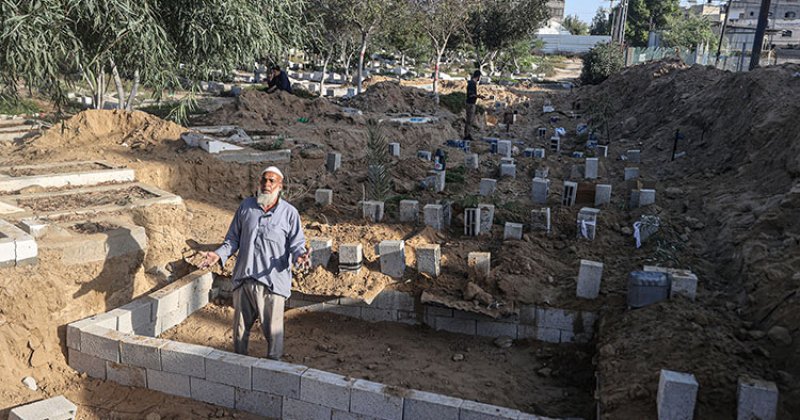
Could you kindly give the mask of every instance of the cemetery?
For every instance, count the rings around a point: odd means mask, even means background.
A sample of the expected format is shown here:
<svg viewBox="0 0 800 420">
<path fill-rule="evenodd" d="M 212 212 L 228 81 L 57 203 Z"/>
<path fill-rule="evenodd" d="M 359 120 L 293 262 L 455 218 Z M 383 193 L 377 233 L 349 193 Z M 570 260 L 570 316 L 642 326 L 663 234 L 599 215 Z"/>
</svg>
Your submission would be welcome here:
<svg viewBox="0 0 800 420">
<path fill-rule="evenodd" d="M 796 133 L 798 68 L 792 64 L 735 74 L 669 60 L 629 67 L 600 84 L 567 89 L 548 83 L 480 84 L 480 107 L 471 139 L 463 138 L 465 110 L 447 104 L 468 85 L 462 77 L 435 79 L 407 76 L 405 63 L 368 56 L 373 74 L 362 86 L 337 70 L 313 68 L 313 59 L 288 64 L 288 77 L 297 93 L 263 91 L 251 73 L 239 67 L 232 81 L 204 81 L 193 111 L 182 124 L 143 109 L 79 109 L 48 123 L 42 115 L 0 119 L 0 379 L 0 418 L 24 419 L 55 418 L 240 418 L 392 420 L 441 419 L 794 419 L 800 414 L 800 224 L 800 143 Z M 265 358 L 269 344 L 257 321 L 247 354 L 233 352 L 235 255 L 219 264 L 204 265 L 205 253 L 219 248 L 242 201 L 255 195 L 265 167 L 275 165 L 284 174 L 281 199 L 297 208 L 310 264 L 292 264 L 291 296 L 285 302 L 285 350 L 280 360 Z M 746 95 L 752 103 L 749 121 L 737 114 Z M 759 90 L 766 86 L 785 93 L 769 95 Z M 450 70 L 465 75 L 466 64 Z"/>
</svg>

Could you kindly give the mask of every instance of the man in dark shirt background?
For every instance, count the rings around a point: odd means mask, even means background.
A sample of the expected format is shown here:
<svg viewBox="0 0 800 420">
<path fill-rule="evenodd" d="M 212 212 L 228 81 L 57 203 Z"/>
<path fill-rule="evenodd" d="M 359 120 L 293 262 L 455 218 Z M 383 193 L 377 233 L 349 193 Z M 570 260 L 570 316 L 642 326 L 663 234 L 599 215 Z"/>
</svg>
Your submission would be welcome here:
<svg viewBox="0 0 800 420">
<path fill-rule="evenodd" d="M 292 94 L 292 90 L 290 82 L 286 73 L 281 70 L 279 66 L 272 66 L 272 76 L 268 83 L 268 87 L 267 92 L 272 93 L 278 90 L 282 90 Z"/>
<path fill-rule="evenodd" d="M 477 86 L 481 78 L 481 74 L 480 70 L 476 70 L 473 74 L 467 85 L 466 100 L 466 118 L 464 132 L 464 140 L 472 140 L 471 134 L 471 130 L 474 120 L 475 110 L 477 99 L 484 97 L 477 94 Z"/>
</svg>

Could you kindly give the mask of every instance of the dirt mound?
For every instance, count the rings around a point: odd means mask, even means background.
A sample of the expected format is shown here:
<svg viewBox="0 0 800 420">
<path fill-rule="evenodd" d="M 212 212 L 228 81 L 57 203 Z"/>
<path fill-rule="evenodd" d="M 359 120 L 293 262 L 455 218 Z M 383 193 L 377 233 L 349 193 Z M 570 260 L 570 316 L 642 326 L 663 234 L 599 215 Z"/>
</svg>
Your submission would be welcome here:
<svg viewBox="0 0 800 420">
<path fill-rule="evenodd" d="M 600 353 L 599 366 L 603 386 L 604 418 L 649 417 L 652 411 L 658 369 L 665 368 L 695 373 L 701 383 L 698 411 L 703 418 L 728 418 L 733 415 L 736 377 L 749 374 L 779 383 L 782 413 L 800 412 L 800 387 L 795 378 L 800 377 L 800 317 L 796 310 L 800 297 L 800 228 L 795 221 L 800 217 L 800 136 L 795 126 L 800 107 L 796 99 L 800 93 L 799 65 L 787 65 L 764 68 L 744 73 L 731 73 L 700 66 L 687 67 L 680 61 L 666 61 L 629 68 L 598 86 L 582 88 L 577 94 L 585 108 L 608 108 L 612 137 L 609 142 L 622 153 L 627 149 L 641 149 L 643 174 L 671 199 L 665 216 L 679 231 L 686 229 L 682 240 L 674 245 L 689 251 L 684 260 L 700 276 L 698 303 L 662 310 L 656 308 L 632 312 L 617 319 L 614 326 L 601 331 L 601 345 L 610 344 L 616 351 Z M 762 338 L 766 330 L 785 328 L 791 333 L 784 342 Z M 671 161 L 676 131 L 682 134 L 676 148 L 680 158 Z M 692 355 L 695 348 L 703 348 L 702 357 Z M 626 163 L 616 161 L 619 171 Z M 714 333 L 703 327 L 713 325 Z M 631 386 L 616 386 L 623 381 Z"/>
<path fill-rule="evenodd" d="M 253 90 L 246 90 L 235 100 L 233 104 L 224 106 L 219 110 L 208 116 L 203 120 L 212 125 L 225 125 L 234 122 L 246 130 L 271 132 L 277 127 L 296 122 L 302 118 L 313 119 L 331 113 L 339 113 L 339 108 L 324 98 L 306 99 L 281 91 L 270 93 Z"/>
<path fill-rule="evenodd" d="M 435 101 L 429 93 L 421 89 L 401 86 L 395 82 L 387 81 L 374 84 L 365 92 L 350 99 L 344 102 L 347 106 L 354 107 L 366 112 L 387 113 L 430 114 L 435 114 L 438 108 Z"/>
<path fill-rule="evenodd" d="M 148 151 L 153 151 L 156 147 L 171 143 L 175 146 L 185 128 L 177 124 L 140 111 L 96 110 L 86 110 L 61 123 L 56 125 L 33 142 L 33 149 L 50 151 L 62 149 L 80 150 L 93 149 L 101 149 L 113 145 Z"/>
</svg>

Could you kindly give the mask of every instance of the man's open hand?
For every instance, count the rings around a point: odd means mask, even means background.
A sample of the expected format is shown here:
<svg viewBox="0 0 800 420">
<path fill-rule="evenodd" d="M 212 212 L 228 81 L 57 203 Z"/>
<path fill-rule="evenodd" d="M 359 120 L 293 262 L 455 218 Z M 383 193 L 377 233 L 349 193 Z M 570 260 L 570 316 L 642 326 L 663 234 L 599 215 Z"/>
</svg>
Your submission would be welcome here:
<svg viewBox="0 0 800 420">
<path fill-rule="evenodd" d="M 298 257 L 296 261 L 297 266 L 302 268 L 306 268 L 310 266 L 311 261 L 310 261 L 312 250 L 309 248 L 306 253 Z"/>
<path fill-rule="evenodd" d="M 201 264 L 200 267 L 202 269 L 208 268 L 215 264 L 220 260 L 220 256 L 214 252 L 205 252 L 203 253 L 204 259 Z"/>
</svg>

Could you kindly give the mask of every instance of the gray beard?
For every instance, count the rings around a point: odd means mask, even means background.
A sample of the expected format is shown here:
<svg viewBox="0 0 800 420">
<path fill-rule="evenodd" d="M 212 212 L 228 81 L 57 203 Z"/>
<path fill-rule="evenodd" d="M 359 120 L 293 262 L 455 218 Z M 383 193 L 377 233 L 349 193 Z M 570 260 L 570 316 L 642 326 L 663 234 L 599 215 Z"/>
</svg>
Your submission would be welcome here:
<svg viewBox="0 0 800 420">
<path fill-rule="evenodd" d="M 281 191 L 278 190 L 272 193 L 264 193 L 259 190 L 257 196 L 257 202 L 260 206 L 264 207 L 268 207 L 274 204 L 277 200 Z"/>
</svg>

